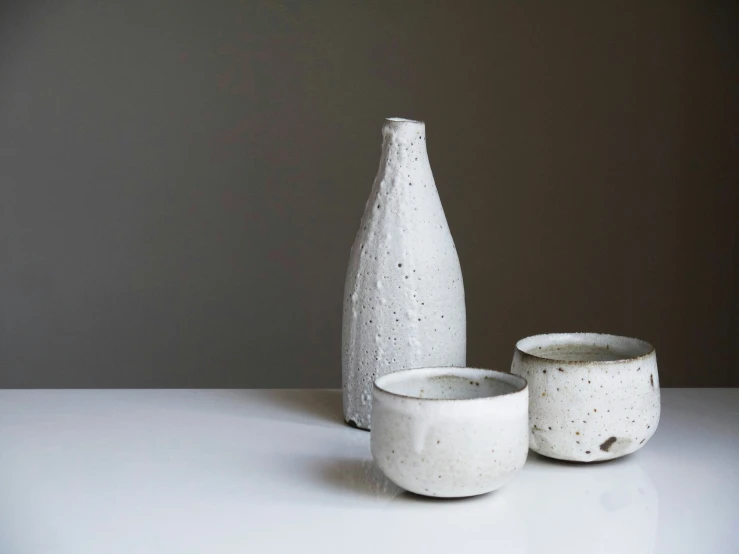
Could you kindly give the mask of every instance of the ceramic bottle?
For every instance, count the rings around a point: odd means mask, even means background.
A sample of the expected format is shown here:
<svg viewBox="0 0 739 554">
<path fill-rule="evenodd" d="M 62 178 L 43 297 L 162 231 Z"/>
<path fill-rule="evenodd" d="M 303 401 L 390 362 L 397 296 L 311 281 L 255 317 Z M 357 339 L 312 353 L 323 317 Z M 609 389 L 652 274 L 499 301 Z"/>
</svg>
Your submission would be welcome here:
<svg viewBox="0 0 739 554">
<path fill-rule="evenodd" d="M 367 430 L 371 427 L 372 385 L 377 377 L 402 369 L 424 367 L 466 366 L 466 320 L 463 280 L 457 253 L 436 188 L 427 154 L 425 123 L 391 117 L 384 123 L 381 162 L 351 252 L 346 276 L 343 304 L 342 345 L 342 380 L 344 417 L 349 424 Z"/>
</svg>

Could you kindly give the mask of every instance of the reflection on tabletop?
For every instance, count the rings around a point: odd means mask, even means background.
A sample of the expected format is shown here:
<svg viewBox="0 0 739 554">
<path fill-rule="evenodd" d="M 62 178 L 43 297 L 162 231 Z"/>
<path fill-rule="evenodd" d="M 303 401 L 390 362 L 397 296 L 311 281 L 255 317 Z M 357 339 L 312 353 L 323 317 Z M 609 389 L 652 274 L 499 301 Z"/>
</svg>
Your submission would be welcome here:
<svg viewBox="0 0 739 554">
<path fill-rule="evenodd" d="M 412 536 L 414 547 L 451 552 L 462 544 L 485 544 L 502 552 L 553 552 L 652 553 L 655 548 L 659 509 L 657 489 L 634 457 L 598 464 L 576 464 L 547 459 L 531 452 L 526 466 L 516 480 L 498 491 L 478 497 L 444 500 L 426 498 L 405 492 L 388 481 L 374 465 L 371 459 L 336 461 L 327 473 L 335 486 L 344 488 L 346 494 L 374 500 L 383 514 L 374 513 L 371 518 L 376 548 Z M 345 517 L 354 518 L 350 510 Z"/>
<path fill-rule="evenodd" d="M 320 416 L 310 422 L 331 427 L 341 438 L 328 449 L 326 455 L 293 461 L 296 466 L 303 467 L 332 500 L 303 498 L 308 503 L 315 499 L 322 506 L 337 505 L 343 507 L 326 521 L 325 532 L 346 537 L 354 534 L 367 535 L 367 525 L 372 529 L 372 541 L 352 541 L 352 553 L 375 552 L 381 548 L 390 553 L 404 544 L 433 552 L 454 552 L 464 545 L 475 546 L 486 545 L 486 551 L 508 552 L 630 553 L 628 554 L 654 553 L 658 528 L 659 504 L 657 489 L 634 455 L 603 463 L 587 464 L 556 461 L 530 452 L 526 465 L 515 480 L 499 490 L 489 494 L 465 499 L 431 499 L 406 492 L 388 480 L 375 465 L 369 454 L 369 433 L 347 427 L 327 410 L 324 403 L 320 411 L 316 405 L 301 416 Z M 339 404 L 340 398 L 321 398 L 333 408 Z M 296 488 L 307 476 L 292 473 Z M 294 502 L 296 489 L 289 495 Z"/>
</svg>

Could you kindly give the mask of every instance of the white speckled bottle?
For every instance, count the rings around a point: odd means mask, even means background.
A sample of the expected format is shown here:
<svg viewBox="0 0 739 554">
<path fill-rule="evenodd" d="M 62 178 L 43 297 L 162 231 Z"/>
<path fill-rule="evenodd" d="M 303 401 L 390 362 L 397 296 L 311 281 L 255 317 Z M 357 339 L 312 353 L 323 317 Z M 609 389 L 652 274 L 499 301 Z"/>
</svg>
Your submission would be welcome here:
<svg viewBox="0 0 739 554">
<path fill-rule="evenodd" d="M 466 366 L 466 320 L 463 281 L 458 257 L 434 181 L 427 154 L 424 123 L 391 117 L 384 124 L 381 162 L 352 250 L 346 276 L 343 304 L 342 348 L 343 403 L 345 420 L 350 424 L 366 430 L 371 428 L 372 383 L 379 376 L 403 369 L 423 367 Z"/>
</svg>

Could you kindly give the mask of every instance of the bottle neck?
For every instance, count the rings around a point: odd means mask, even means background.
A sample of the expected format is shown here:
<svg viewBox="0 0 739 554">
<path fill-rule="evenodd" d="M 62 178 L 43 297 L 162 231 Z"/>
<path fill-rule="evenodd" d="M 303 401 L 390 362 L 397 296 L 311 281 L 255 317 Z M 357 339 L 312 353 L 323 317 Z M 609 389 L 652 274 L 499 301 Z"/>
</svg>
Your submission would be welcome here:
<svg viewBox="0 0 739 554">
<path fill-rule="evenodd" d="M 382 128 L 383 140 L 383 145 L 390 143 L 402 144 L 409 147 L 415 145 L 422 146 L 425 150 L 425 126 L 424 122 L 398 118 L 387 118 Z"/>
<path fill-rule="evenodd" d="M 416 166 L 428 164 L 428 157 L 426 147 L 426 137 L 425 126 L 423 122 L 397 118 L 388 118 L 382 128 L 383 140 L 383 158 L 385 163 L 392 162 L 394 166 Z"/>
</svg>

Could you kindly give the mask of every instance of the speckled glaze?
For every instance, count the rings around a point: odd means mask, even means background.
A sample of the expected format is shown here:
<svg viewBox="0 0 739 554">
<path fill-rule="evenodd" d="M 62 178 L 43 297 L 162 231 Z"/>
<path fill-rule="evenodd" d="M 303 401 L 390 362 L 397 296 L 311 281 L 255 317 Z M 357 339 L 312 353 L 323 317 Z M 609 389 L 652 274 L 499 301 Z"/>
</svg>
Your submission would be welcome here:
<svg viewBox="0 0 739 554">
<path fill-rule="evenodd" d="M 380 378 L 375 382 L 373 393 L 373 426 L 371 434 L 371 451 L 376 464 L 389 479 L 402 488 L 420 495 L 443 497 L 460 497 L 478 495 L 492 491 L 508 483 L 524 465 L 528 451 L 528 391 L 525 380 L 511 374 L 482 369 L 448 367 L 417 369 L 397 372 Z"/>
<path fill-rule="evenodd" d="M 641 448 L 655 432 L 660 418 L 660 392 L 655 349 L 648 343 L 635 339 L 604 334 L 585 333 L 540 334 L 523 339 L 517 343 L 510 372 L 525 377 L 529 385 L 529 433 L 531 449 L 545 456 L 569 461 L 588 462 L 613 459 L 629 454 Z"/>
<path fill-rule="evenodd" d="M 381 163 L 352 248 L 346 276 L 343 307 L 342 346 L 343 407 L 346 422 L 363 429 L 371 429 L 372 384 L 376 378 L 401 369 L 435 366 L 464 366 L 466 362 L 466 325 L 464 291 L 460 264 L 434 181 L 426 150 L 425 123 L 394 118 L 387 120 L 382 129 L 383 139 Z"/>
</svg>

